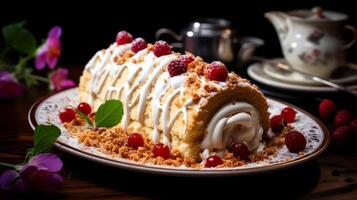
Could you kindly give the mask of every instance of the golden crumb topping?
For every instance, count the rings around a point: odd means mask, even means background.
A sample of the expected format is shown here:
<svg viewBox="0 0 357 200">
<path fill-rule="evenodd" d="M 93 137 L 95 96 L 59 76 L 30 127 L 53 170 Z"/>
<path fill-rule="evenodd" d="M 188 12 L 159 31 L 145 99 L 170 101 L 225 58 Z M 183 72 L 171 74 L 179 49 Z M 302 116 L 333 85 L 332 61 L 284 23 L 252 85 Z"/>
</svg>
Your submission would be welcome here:
<svg viewBox="0 0 357 200">
<path fill-rule="evenodd" d="M 183 157 L 178 150 L 172 150 L 170 158 L 166 159 L 159 157 L 155 157 L 152 152 L 154 145 L 151 139 L 144 136 L 144 146 L 134 149 L 128 146 L 127 141 L 130 134 L 119 126 L 108 128 L 95 128 L 97 129 L 84 128 L 85 121 L 76 115 L 76 119 L 71 122 L 63 124 L 69 133 L 78 138 L 79 142 L 87 146 L 94 147 L 100 151 L 115 158 L 122 158 L 132 160 L 140 163 L 147 164 L 164 165 L 174 167 L 179 167 L 183 166 L 198 169 L 204 168 L 204 162 L 190 157 Z M 217 166 L 217 168 L 242 166 L 252 162 L 258 162 L 269 159 L 276 154 L 281 147 L 285 144 L 285 134 L 292 128 L 288 126 L 281 134 L 268 141 L 265 147 L 262 151 L 256 152 L 249 156 L 249 160 L 242 160 L 226 150 L 222 159 L 224 164 Z"/>
</svg>

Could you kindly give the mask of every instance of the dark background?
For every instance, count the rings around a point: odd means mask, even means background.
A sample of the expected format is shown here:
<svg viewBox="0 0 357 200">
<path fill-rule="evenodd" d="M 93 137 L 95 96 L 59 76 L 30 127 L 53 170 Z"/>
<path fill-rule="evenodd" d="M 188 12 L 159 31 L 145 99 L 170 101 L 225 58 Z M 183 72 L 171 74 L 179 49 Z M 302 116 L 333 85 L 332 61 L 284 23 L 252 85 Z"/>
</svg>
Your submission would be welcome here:
<svg viewBox="0 0 357 200">
<path fill-rule="evenodd" d="M 231 20 L 235 28 L 241 36 L 255 36 L 265 39 L 266 45 L 258 52 L 267 57 L 274 57 L 281 56 L 280 46 L 275 31 L 270 23 L 262 16 L 266 11 L 277 10 L 284 11 L 301 8 L 311 8 L 317 5 L 327 10 L 333 10 L 347 13 L 350 17 L 348 23 L 357 26 L 357 14 L 354 0 L 319 0 L 273 0 L 269 1 L 247 0 L 242 1 L 226 0 L 208 0 L 199 2 L 186 0 L 157 1 L 153 0 L 143 2 L 130 0 L 100 1 L 71 1 L 65 3 L 60 1 L 44 1 L 40 3 L 16 1 L 8 1 L 1 6 L 0 19 L 0 26 L 22 20 L 27 20 L 27 28 L 33 32 L 37 38 L 45 38 L 49 29 L 55 25 L 60 25 L 63 29 L 62 43 L 64 48 L 60 63 L 66 65 L 71 64 L 84 65 L 96 51 L 107 46 L 114 41 L 116 34 L 119 30 L 127 30 L 137 37 L 143 37 L 153 43 L 155 31 L 163 26 L 178 31 L 191 21 L 203 17 L 219 17 Z M 356 60 L 353 55 L 357 48 L 353 47 L 349 52 L 349 60 Z"/>
<path fill-rule="evenodd" d="M 0 5 L 0 26 L 25 19 L 28 21 L 27 28 L 33 32 L 37 38 L 45 38 L 49 29 L 55 25 L 60 25 L 63 29 L 62 43 L 63 49 L 60 64 L 70 68 L 77 66 L 71 73 L 77 78 L 81 72 L 81 68 L 92 56 L 96 51 L 107 46 L 114 41 L 116 34 L 119 30 L 127 30 L 137 37 L 144 37 L 149 41 L 153 42 L 155 32 L 158 28 L 165 27 L 178 31 L 191 21 L 203 17 L 221 17 L 231 20 L 241 36 L 251 35 L 263 38 L 267 44 L 259 52 L 262 56 L 271 57 L 281 56 L 280 46 L 275 31 L 269 22 L 262 16 L 266 11 L 277 10 L 283 11 L 301 8 L 310 8 L 317 5 L 329 10 L 333 10 L 347 13 L 350 17 L 348 23 L 357 26 L 357 16 L 355 0 L 272 0 L 268 1 L 248 0 L 206 0 L 206 2 L 194 2 L 190 0 L 173 0 L 162 2 L 154 0 L 143 2 L 131 0 L 118 0 L 112 1 L 96 0 L 64 2 L 56 1 L 44 1 L 40 3 L 18 1 L 14 0 L 1 0 Z M 119 170 L 90 162 L 65 154 L 61 156 L 65 164 L 64 175 L 66 179 L 63 186 L 54 198 L 44 198 L 47 199 L 74 198 L 83 199 L 95 199 L 114 198 L 138 199 L 142 197 L 163 198 L 171 197 L 181 199 L 187 198 L 187 194 L 196 194 L 202 199 L 229 199 L 230 191 L 238 191 L 232 195 L 237 199 L 246 197 L 253 198 L 262 195 L 266 198 L 270 196 L 275 199 L 294 199 L 303 194 L 310 193 L 305 199 L 331 198 L 340 199 L 356 199 L 356 154 L 351 151 L 346 155 L 342 156 L 333 151 L 327 151 L 318 160 L 290 169 L 260 175 L 236 178 L 212 179 L 190 179 L 141 175 Z M 32 131 L 29 127 L 27 120 L 27 113 L 30 105 L 48 92 L 45 88 L 34 88 L 26 91 L 24 96 L 13 101 L 2 101 L 0 111 L 5 114 L 0 115 L 3 127 L 0 136 L 0 142 L 1 160 L 13 163 L 20 162 L 27 148 L 32 145 Z M 309 94 L 294 93 L 288 101 L 295 105 L 300 106 L 312 113 L 316 114 L 319 101 L 311 101 L 315 94 Z M 352 98 L 350 103 L 345 103 L 348 99 L 340 94 L 329 94 L 328 98 L 338 100 L 338 105 L 342 107 L 356 105 Z M 356 55 L 357 51 L 356 44 L 349 52 L 349 59 L 357 61 Z M 185 188 L 183 190 L 172 196 L 172 188 Z M 3 197 L 0 190 L 0 200 Z M 40 199 L 37 194 L 34 198 Z"/>
</svg>

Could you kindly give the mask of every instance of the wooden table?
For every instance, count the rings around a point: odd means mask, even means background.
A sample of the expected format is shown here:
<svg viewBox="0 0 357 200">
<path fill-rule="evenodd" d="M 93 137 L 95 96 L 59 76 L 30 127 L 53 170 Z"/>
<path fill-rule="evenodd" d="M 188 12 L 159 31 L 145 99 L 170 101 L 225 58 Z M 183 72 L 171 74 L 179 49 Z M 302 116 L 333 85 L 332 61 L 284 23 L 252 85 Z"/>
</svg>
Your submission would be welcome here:
<svg viewBox="0 0 357 200">
<path fill-rule="evenodd" d="M 226 199 L 230 198 L 239 199 L 243 197 L 271 197 L 277 199 L 294 199 L 298 198 L 309 199 L 357 199 L 357 152 L 339 153 L 328 148 L 318 159 L 293 168 L 263 174 L 237 177 L 215 178 L 194 178 L 157 176 L 122 170 L 109 167 L 85 160 L 57 150 L 64 162 L 64 168 L 62 174 L 65 178 L 64 184 L 58 192 L 50 197 L 44 197 L 44 199 L 123 199 L 148 199 L 152 198 L 169 199 L 185 199 L 189 198 L 210 199 Z M 27 120 L 27 113 L 31 105 L 39 98 L 49 93 L 45 88 L 32 88 L 27 90 L 23 97 L 9 101 L 0 101 L 0 121 L 1 125 L 0 134 L 0 161 L 18 163 L 23 159 L 26 149 L 32 146 L 32 131 Z M 10 194 L 0 191 L 0 199 L 15 198 L 28 198 L 28 196 Z M 73 78 L 77 80 L 80 73 L 80 68 L 72 70 Z M 310 108 L 306 102 L 290 102 L 294 104 L 303 105 L 305 109 Z"/>
</svg>

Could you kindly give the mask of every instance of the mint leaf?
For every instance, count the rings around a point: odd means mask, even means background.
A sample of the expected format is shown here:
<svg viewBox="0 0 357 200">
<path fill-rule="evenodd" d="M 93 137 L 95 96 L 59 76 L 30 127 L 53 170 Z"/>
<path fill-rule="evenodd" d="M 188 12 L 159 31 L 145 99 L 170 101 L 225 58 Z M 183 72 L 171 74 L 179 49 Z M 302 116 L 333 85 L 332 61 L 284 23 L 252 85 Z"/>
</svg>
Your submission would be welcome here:
<svg viewBox="0 0 357 200">
<path fill-rule="evenodd" d="M 32 54 L 36 51 L 37 46 L 35 38 L 32 33 L 30 33 L 27 29 L 23 28 L 24 22 L 19 22 L 19 23 L 7 25 L 2 30 L 6 44 L 15 49 L 23 53 Z"/>
<path fill-rule="evenodd" d="M 79 109 L 74 108 L 75 112 L 83 119 L 87 122 L 88 125 L 93 126 L 93 124 L 88 116 L 78 110 Z"/>
<path fill-rule="evenodd" d="M 31 154 L 33 154 L 30 156 L 34 156 L 41 153 L 50 151 L 52 148 L 54 141 L 59 137 L 61 133 L 60 129 L 53 125 L 40 125 L 35 128 L 33 140 L 34 142 L 34 146 Z"/>
<path fill-rule="evenodd" d="M 123 105 L 121 101 L 117 100 L 109 100 L 102 104 L 101 104 L 96 113 L 95 119 L 95 123 L 97 127 L 106 127 L 106 128 L 114 126 L 120 122 L 122 118 L 123 114 Z"/>
</svg>

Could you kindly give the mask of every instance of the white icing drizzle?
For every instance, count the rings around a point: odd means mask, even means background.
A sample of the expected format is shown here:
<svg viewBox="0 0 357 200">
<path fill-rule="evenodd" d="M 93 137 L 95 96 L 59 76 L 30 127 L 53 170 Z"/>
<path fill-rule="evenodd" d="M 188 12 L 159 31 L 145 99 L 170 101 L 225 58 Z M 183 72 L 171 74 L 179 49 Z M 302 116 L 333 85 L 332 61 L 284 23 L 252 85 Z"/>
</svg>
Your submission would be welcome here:
<svg viewBox="0 0 357 200">
<path fill-rule="evenodd" d="M 220 151 L 227 148 L 230 143 L 234 141 L 242 141 L 246 143 L 250 151 L 255 150 L 259 145 L 262 138 L 263 133 L 263 129 L 259 121 L 259 117 L 258 112 L 253 106 L 245 102 L 232 102 L 222 107 L 212 118 L 209 123 L 207 127 L 207 134 L 203 140 L 201 144 L 201 148 L 205 150 L 209 150 Z"/>
<path fill-rule="evenodd" d="M 183 105 L 182 108 L 175 113 L 172 119 L 170 119 L 170 111 L 171 105 L 175 97 L 179 95 L 184 96 L 184 86 L 185 74 L 179 75 L 171 78 L 168 72 L 164 72 L 160 77 L 156 83 L 154 89 L 152 105 L 152 115 L 154 122 L 154 129 L 152 137 L 154 143 L 158 143 L 160 138 L 159 135 L 159 129 L 158 129 L 160 122 L 160 116 L 161 118 L 161 122 L 164 136 L 163 141 L 164 144 L 171 146 L 170 139 L 170 131 L 175 121 L 178 117 L 182 111 L 184 119 L 185 125 L 185 130 L 186 132 L 187 116 L 187 112 L 188 106 L 192 105 L 193 102 L 192 99 L 188 99 Z M 163 95 L 164 96 L 166 92 L 169 87 L 172 87 L 174 90 L 166 99 L 162 105 L 161 105 L 160 101 Z"/>
<path fill-rule="evenodd" d="M 114 57 L 123 53 L 131 48 L 131 44 L 121 45 L 112 44 L 108 49 L 100 51 L 87 64 L 86 69 L 90 71 L 93 76 L 90 85 L 90 94 L 94 95 L 100 93 L 103 86 L 109 75 L 113 77 L 105 94 L 105 100 L 112 98 L 119 99 L 124 92 L 124 115 L 121 124 L 126 130 L 130 121 L 130 108 L 137 104 L 138 110 L 137 120 L 142 123 L 144 119 L 145 104 L 148 99 L 152 98 L 152 114 L 154 122 L 154 129 L 152 137 L 154 142 L 158 144 L 160 137 L 160 132 L 158 127 L 161 120 L 164 143 L 171 146 L 170 139 L 170 130 L 182 111 L 184 118 L 185 126 L 187 122 L 187 112 L 188 106 L 192 105 L 193 101 L 189 99 L 184 103 L 182 108 L 174 114 L 170 120 L 170 108 L 175 97 L 179 95 L 183 96 L 185 75 L 170 77 L 169 73 L 164 70 L 170 62 L 178 57 L 174 54 L 158 57 L 156 57 L 153 53 L 147 49 L 141 50 L 122 65 L 117 65 L 114 61 Z M 120 87 L 115 86 L 125 70 L 128 70 L 127 79 Z M 161 99 L 170 87 L 174 88 L 174 92 L 168 96 L 161 105 Z M 142 86 L 134 97 L 133 94 L 140 86 Z M 154 84 L 154 91 L 152 95 L 149 94 Z M 138 60 L 144 60 L 144 62 L 137 63 Z M 96 63 L 97 59 L 100 61 Z"/>
<path fill-rule="evenodd" d="M 111 45 L 108 49 L 97 52 L 95 56 L 89 61 L 85 68 L 85 69 L 90 71 L 92 75 L 92 77 L 89 84 L 90 90 L 90 98 L 87 100 L 92 104 L 93 102 L 93 95 L 100 92 L 100 91 L 103 87 L 103 86 L 109 75 L 110 70 L 114 67 L 112 67 L 114 57 L 123 53 L 131 48 L 131 44 L 121 45 L 119 46 L 115 43 Z M 96 63 L 96 62 L 99 58 L 100 61 Z"/>
<path fill-rule="evenodd" d="M 173 60 L 177 59 L 177 55 L 173 54 L 157 57 L 148 49 L 141 50 L 121 65 L 114 62 L 115 56 L 119 56 L 131 48 L 131 44 L 118 45 L 114 42 L 108 49 L 97 52 L 95 56 L 90 60 L 86 66 L 86 70 L 90 71 L 92 75 L 91 81 L 89 83 L 90 103 L 93 103 L 93 98 L 101 92 L 110 75 L 112 78 L 105 93 L 104 100 L 112 98 L 119 99 L 123 96 L 124 104 L 124 115 L 121 124 L 126 131 L 131 119 L 130 111 L 133 106 L 137 105 L 137 121 L 143 123 L 144 119 L 145 107 L 147 100 L 152 99 L 151 107 L 154 129 L 152 135 L 153 142 L 158 143 L 160 139 L 160 134 L 159 125 L 162 124 L 163 143 L 171 147 L 170 130 L 182 112 L 184 120 L 184 132 L 186 132 L 188 116 L 188 107 L 193 104 L 193 99 L 188 99 L 184 102 L 180 102 L 183 106 L 175 113 L 170 118 L 171 107 L 174 100 L 178 96 L 184 100 L 184 84 L 187 74 L 171 77 L 166 70 L 167 65 Z M 209 123 L 207 128 L 208 132 L 201 145 L 206 155 L 209 150 L 216 150 L 216 153 L 221 153 L 226 147 L 228 142 L 237 140 L 246 142 L 250 150 L 256 149 L 260 142 L 262 136 L 263 130 L 258 120 L 258 113 L 256 109 L 249 104 L 243 102 L 226 104 L 215 114 Z M 216 83 L 208 81 L 203 77 L 199 77 L 201 84 L 201 90 L 207 83 L 221 88 L 227 85 L 223 82 Z M 122 77 L 125 70 L 128 71 L 125 82 L 117 87 L 117 81 Z M 167 97 L 165 95 L 170 87 L 173 91 Z M 135 96 L 132 95 L 138 90 Z"/>
</svg>

